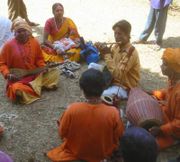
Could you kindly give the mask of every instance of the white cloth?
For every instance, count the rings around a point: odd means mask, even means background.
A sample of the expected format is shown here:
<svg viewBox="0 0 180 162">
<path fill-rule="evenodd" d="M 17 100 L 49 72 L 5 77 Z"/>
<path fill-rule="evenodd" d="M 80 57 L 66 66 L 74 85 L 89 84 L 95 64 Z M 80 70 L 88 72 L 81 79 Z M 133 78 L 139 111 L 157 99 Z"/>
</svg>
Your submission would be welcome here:
<svg viewBox="0 0 180 162">
<path fill-rule="evenodd" d="M 75 47 L 75 45 L 74 41 L 69 38 L 64 38 L 58 41 L 55 41 L 53 44 L 54 47 L 53 48 L 58 52 L 59 50 L 59 53 L 64 52 L 67 50 L 68 50 L 73 47 Z"/>
<path fill-rule="evenodd" d="M 91 62 L 93 63 L 91 63 L 88 65 L 88 69 L 92 68 L 98 70 L 102 72 L 104 68 L 104 66 L 96 63 Z"/>
<path fill-rule="evenodd" d="M 8 19 L 8 18 L 0 16 L 0 49 L 1 49 L 4 43 L 9 40 L 13 38 L 14 37 L 14 33 L 11 31 L 11 27 L 12 23 L 11 20 Z"/>
<path fill-rule="evenodd" d="M 111 96 L 112 97 L 117 94 L 119 98 L 123 98 L 124 99 L 128 98 L 128 95 L 126 90 L 121 87 L 117 86 L 112 86 L 108 88 L 109 89 L 104 90 L 102 95 L 105 96 Z"/>
</svg>

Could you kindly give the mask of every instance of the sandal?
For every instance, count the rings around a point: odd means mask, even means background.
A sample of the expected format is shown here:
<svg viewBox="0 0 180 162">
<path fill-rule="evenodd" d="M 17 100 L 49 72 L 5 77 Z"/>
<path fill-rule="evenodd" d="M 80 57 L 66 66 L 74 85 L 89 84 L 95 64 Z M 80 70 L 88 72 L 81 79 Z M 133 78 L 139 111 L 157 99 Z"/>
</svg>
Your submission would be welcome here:
<svg viewBox="0 0 180 162">
<path fill-rule="evenodd" d="M 66 69 L 62 69 L 62 74 L 65 74 L 66 77 L 71 78 L 75 78 L 75 74 L 71 71 Z"/>
<path fill-rule="evenodd" d="M 74 71 L 79 69 L 80 68 L 80 64 L 79 64 L 75 62 L 67 62 L 65 65 L 65 67 L 67 70 Z"/>
</svg>

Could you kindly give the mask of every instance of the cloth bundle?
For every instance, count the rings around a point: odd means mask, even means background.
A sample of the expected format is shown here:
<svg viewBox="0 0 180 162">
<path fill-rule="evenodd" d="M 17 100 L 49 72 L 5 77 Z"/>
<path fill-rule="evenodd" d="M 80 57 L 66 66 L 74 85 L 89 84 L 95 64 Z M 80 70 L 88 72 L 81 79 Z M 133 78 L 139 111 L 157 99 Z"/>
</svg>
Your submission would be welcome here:
<svg viewBox="0 0 180 162">
<path fill-rule="evenodd" d="M 100 57 L 99 58 L 99 53 L 98 49 L 94 46 L 92 42 L 88 42 L 85 44 L 84 42 L 84 47 L 83 49 L 80 53 L 81 57 L 87 62 L 87 64 L 93 63 L 94 62 L 95 63 L 99 61 Z"/>
<path fill-rule="evenodd" d="M 76 43 L 75 45 L 74 41 L 69 38 L 64 38 L 58 41 L 55 41 L 53 44 L 54 50 L 56 50 L 57 54 L 62 54 L 66 51 L 72 48 L 75 48 L 76 47 Z"/>
</svg>

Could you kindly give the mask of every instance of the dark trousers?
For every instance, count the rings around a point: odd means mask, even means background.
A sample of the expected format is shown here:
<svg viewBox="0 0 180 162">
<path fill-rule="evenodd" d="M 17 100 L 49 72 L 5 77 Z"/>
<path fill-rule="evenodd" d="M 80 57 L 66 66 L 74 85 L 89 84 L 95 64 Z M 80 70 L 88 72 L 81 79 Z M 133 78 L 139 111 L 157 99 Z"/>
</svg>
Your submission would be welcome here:
<svg viewBox="0 0 180 162">
<path fill-rule="evenodd" d="M 26 20 L 28 19 L 27 16 L 27 12 L 26 7 L 23 1 L 24 0 L 8 0 L 8 11 L 9 19 L 13 21 L 15 19 L 19 16 Z"/>
<path fill-rule="evenodd" d="M 146 41 L 152 32 L 154 28 L 155 39 L 156 37 L 156 42 L 157 44 L 161 44 L 162 43 L 163 35 L 164 34 L 166 25 L 167 17 L 168 7 L 170 6 L 167 6 L 161 9 L 155 9 L 151 7 L 148 17 L 145 27 L 144 31 L 141 34 L 139 39 L 142 40 Z"/>
</svg>

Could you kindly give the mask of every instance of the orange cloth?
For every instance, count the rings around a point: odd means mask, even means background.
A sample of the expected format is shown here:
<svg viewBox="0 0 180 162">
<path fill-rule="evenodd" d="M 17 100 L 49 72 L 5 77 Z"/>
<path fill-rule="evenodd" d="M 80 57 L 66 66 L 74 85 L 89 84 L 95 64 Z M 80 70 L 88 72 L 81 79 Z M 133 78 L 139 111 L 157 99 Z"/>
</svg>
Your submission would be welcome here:
<svg viewBox="0 0 180 162">
<path fill-rule="evenodd" d="M 23 44 L 19 44 L 16 40 L 15 38 L 5 44 L 1 52 L 0 57 L 0 71 L 4 77 L 5 79 L 8 73 L 10 73 L 9 70 L 11 68 L 30 69 L 34 69 L 38 67 L 42 67 L 45 66 L 45 62 L 44 62 L 42 54 L 39 43 L 38 42 L 35 38 L 31 37 L 30 37 L 27 43 Z M 30 94 L 34 96 L 38 96 L 37 95 L 34 91 L 30 85 L 21 83 L 21 81 L 19 82 L 20 81 L 11 84 L 8 84 L 7 89 L 7 95 L 11 100 L 15 100 L 16 99 L 16 95 L 15 94 L 17 90 L 21 90 L 24 92 L 28 92 L 26 93 Z M 31 82 L 34 79 L 30 79 Z"/>
<path fill-rule="evenodd" d="M 163 135 L 158 137 L 157 140 L 158 143 L 161 149 L 164 148 L 171 146 L 175 141 L 176 139 L 180 140 L 180 83 L 178 83 L 174 86 L 172 86 L 166 91 L 166 95 L 163 96 L 165 97 L 164 100 L 166 101 L 161 107 L 164 113 L 165 122 L 161 127 L 161 129 L 163 133 Z M 165 93 L 164 89 L 163 92 L 164 93 Z"/>
<path fill-rule="evenodd" d="M 62 116 L 60 120 L 59 133 L 63 141 L 62 145 L 48 152 L 48 157 L 54 162 L 66 161 L 77 160 L 85 160 L 89 162 L 98 162 L 111 155 L 113 151 L 118 147 L 119 140 L 122 135 L 124 129 L 123 124 L 120 118 L 119 112 L 117 111 L 115 107 L 108 106 L 104 104 L 100 104 L 94 105 L 86 103 L 75 103 L 70 105 L 67 109 Z"/>
<path fill-rule="evenodd" d="M 119 86 L 124 87 L 122 88 L 128 89 L 136 87 L 138 85 L 140 78 L 140 63 L 138 53 L 135 48 L 135 50 L 132 53 L 131 57 L 129 58 L 128 52 L 131 46 L 132 46 L 129 42 L 125 47 L 124 49 L 120 49 L 119 46 L 114 46 L 112 49 L 112 54 L 105 54 L 105 61 L 107 65 L 108 69 L 111 73 L 113 77 L 113 84 Z"/>
<path fill-rule="evenodd" d="M 162 59 L 166 61 L 170 68 L 171 67 L 174 71 L 179 72 L 180 72 L 180 48 L 173 48 L 175 49 L 171 48 L 167 48 L 164 52 L 162 58 Z"/>
</svg>

